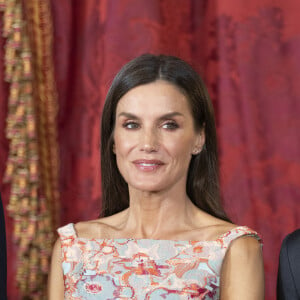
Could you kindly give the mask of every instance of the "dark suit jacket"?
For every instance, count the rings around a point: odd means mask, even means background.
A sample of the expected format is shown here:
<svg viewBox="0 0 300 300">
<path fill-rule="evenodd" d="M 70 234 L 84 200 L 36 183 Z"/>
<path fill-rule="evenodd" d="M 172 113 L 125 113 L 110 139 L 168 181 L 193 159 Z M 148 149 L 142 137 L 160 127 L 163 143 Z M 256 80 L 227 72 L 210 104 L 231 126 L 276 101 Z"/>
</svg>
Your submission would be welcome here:
<svg viewBox="0 0 300 300">
<path fill-rule="evenodd" d="M 277 300 L 300 300 L 300 228 L 287 236 L 283 241 L 280 253 L 279 265 L 277 287 Z"/>
<path fill-rule="evenodd" d="M 5 228 L 4 215 L 2 203 L 1 199 L 1 195 L 0 197 L 0 300 L 5 300 L 7 299 L 6 288 L 6 280 L 7 282 L 6 275 L 7 270 L 6 263 L 6 241 Z"/>
</svg>

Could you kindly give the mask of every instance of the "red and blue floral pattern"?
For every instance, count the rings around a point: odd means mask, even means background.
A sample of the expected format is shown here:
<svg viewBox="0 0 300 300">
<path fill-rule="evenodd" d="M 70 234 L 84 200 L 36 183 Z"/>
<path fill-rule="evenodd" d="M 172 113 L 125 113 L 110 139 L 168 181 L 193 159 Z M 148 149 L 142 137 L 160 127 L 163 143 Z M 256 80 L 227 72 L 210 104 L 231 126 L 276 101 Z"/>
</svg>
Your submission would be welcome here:
<svg viewBox="0 0 300 300">
<path fill-rule="evenodd" d="M 227 248 L 234 239 L 242 236 L 249 235 L 261 240 L 256 232 L 244 226 L 234 228 L 213 241 L 186 241 L 142 239 L 89 239 L 77 237 L 73 223 L 58 229 L 61 238 L 62 250 L 62 264 L 65 286 L 65 299 L 81 300 L 108 299 L 134 299 L 138 300 L 145 299 L 164 299 L 168 300 L 183 299 L 219 299 L 220 273 L 222 262 Z"/>
</svg>

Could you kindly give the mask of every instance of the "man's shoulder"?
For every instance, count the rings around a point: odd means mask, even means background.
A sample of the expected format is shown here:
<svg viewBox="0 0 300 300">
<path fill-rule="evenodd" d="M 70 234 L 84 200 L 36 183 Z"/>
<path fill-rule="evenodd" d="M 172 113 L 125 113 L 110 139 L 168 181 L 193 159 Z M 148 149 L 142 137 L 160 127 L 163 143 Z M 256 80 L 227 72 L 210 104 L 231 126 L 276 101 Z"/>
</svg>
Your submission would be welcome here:
<svg viewBox="0 0 300 300">
<path fill-rule="evenodd" d="M 284 240 L 283 245 L 285 245 L 290 251 L 290 249 L 299 248 L 300 250 L 300 229 L 298 229 L 292 232 L 293 233 L 288 234 Z"/>
</svg>

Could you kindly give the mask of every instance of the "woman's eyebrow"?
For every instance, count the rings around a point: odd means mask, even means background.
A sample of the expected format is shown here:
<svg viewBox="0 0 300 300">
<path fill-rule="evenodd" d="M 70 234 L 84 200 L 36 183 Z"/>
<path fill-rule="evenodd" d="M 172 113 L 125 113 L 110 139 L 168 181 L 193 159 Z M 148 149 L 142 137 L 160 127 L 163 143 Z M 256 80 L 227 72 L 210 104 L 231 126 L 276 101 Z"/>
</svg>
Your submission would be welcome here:
<svg viewBox="0 0 300 300">
<path fill-rule="evenodd" d="M 138 119 L 140 118 L 135 115 L 131 113 L 126 112 L 122 112 L 120 113 L 119 113 L 117 117 L 121 117 L 121 116 L 131 119 Z"/>
<path fill-rule="evenodd" d="M 179 112 L 170 112 L 172 113 L 168 113 L 163 115 L 158 119 L 162 120 L 169 119 L 173 117 L 179 116 L 183 116 L 181 117 L 185 116 L 181 113 Z"/>
<path fill-rule="evenodd" d="M 163 120 L 171 118 L 177 116 L 185 116 L 182 113 L 178 112 L 172 112 L 165 114 L 159 117 L 159 120 Z M 139 117 L 134 114 L 126 112 L 123 112 L 119 113 L 117 117 L 121 117 L 121 116 L 131 119 L 140 119 Z"/>
</svg>

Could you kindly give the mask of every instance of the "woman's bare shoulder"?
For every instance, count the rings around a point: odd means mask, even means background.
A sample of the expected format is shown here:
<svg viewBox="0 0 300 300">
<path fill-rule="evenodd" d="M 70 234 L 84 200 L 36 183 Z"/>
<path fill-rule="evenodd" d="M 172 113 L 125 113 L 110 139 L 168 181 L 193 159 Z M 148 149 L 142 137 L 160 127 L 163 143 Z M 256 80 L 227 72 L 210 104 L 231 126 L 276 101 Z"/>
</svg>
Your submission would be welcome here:
<svg viewBox="0 0 300 300">
<path fill-rule="evenodd" d="M 197 217 L 196 222 L 198 223 L 197 226 L 198 227 L 200 231 L 204 233 L 204 235 L 203 239 L 208 240 L 214 240 L 218 238 L 224 234 L 232 230 L 237 227 L 239 226 L 237 225 L 232 223 L 213 216 L 205 212 L 201 211 L 196 215 Z"/>
<path fill-rule="evenodd" d="M 205 230 L 210 237 L 209 240 L 213 240 L 217 239 L 222 236 L 236 229 L 240 229 L 240 233 L 237 244 L 241 246 L 242 247 L 246 245 L 247 246 L 251 247 L 251 244 L 256 245 L 256 244 L 260 244 L 259 239 L 260 241 L 260 236 L 254 231 L 250 228 L 246 226 L 243 226 L 228 222 L 215 217 L 209 215 L 206 220 L 206 226 L 204 226 Z"/>
<path fill-rule="evenodd" d="M 209 238 L 206 239 L 210 240 L 215 240 L 222 236 L 223 235 L 237 227 L 239 227 L 235 224 L 234 224 L 227 222 L 224 221 L 224 222 L 217 223 L 212 225 L 209 225 L 206 229 L 209 235 Z"/>
<path fill-rule="evenodd" d="M 121 212 L 114 215 L 107 217 L 92 220 L 79 222 L 75 224 L 75 230 L 78 237 L 83 238 L 93 238 L 97 239 L 108 238 L 113 238 L 115 233 L 120 225 L 120 223 L 124 217 L 124 212 Z"/>
</svg>

